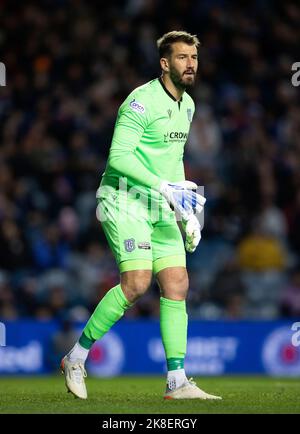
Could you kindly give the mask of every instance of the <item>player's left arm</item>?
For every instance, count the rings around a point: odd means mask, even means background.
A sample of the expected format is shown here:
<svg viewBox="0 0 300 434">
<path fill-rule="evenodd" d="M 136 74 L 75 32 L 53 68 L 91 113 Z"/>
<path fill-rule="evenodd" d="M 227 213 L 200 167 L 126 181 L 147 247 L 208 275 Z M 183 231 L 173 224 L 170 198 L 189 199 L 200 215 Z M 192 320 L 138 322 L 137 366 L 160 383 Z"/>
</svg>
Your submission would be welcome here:
<svg viewBox="0 0 300 434">
<path fill-rule="evenodd" d="M 196 214 L 191 214 L 186 218 L 182 218 L 181 223 L 182 227 L 186 235 L 185 242 L 185 247 L 187 251 L 191 253 L 195 251 L 201 239 L 201 227 L 198 219 Z M 185 181 L 185 172 L 183 160 L 183 154 L 178 163 L 176 172 L 175 179 L 181 181 Z M 190 188 L 196 190 L 197 188 L 197 184 L 195 184 L 190 181 L 187 181 L 182 184 L 186 184 Z M 195 107 L 194 102 L 192 102 L 193 106 L 193 111 L 192 116 L 194 115 Z"/>
</svg>

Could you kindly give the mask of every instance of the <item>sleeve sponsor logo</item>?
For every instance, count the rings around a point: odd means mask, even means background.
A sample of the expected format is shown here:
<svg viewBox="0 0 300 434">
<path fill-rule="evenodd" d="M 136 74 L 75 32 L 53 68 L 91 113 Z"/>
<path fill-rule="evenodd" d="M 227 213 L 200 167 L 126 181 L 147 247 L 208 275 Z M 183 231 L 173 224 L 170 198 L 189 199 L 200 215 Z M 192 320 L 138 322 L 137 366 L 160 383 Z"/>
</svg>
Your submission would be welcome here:
<svg viewBox="0 0 300 434">
<path fill-rule="evenodd" d="M 136 112 L 143 114 L 145 113 L 145 108 L 142 104 L 138 102 L 135 99 L 131 101 L 129 105 L 130 105 L 131 109 Z"/>
</svg>

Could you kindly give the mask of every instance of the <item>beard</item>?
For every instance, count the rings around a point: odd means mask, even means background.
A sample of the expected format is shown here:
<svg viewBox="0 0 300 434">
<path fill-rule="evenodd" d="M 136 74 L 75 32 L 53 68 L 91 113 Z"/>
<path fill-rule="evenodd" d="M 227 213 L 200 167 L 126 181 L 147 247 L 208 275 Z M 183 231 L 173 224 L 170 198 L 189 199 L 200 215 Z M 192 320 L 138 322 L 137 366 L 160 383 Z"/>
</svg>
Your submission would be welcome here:
<svg viewBox="0 0 300 434">
<path fill-rule="evenodd" d="M 186 75 L 186 70 L 182 75 L 176 68 L 172 67 L 170 69 L 170 77 L 175 87 L 181 90 L 184 90 L 193 86 L 195 82 L 195 73 L 188 75 Z"/>
</svg>

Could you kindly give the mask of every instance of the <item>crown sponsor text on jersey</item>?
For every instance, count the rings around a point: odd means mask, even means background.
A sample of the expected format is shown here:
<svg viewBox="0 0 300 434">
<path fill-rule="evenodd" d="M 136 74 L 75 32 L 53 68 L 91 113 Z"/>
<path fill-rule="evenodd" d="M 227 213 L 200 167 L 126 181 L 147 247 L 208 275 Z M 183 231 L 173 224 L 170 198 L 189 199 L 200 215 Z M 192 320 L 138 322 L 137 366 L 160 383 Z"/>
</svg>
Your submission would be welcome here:
<svg viewBox="0 0 300 434">
<path fill-rule="evenodd" d="M 170 134 L 170 138 L 173 139 L 187 139 L 188 135 L 187 133 L 183 132 L 171 132 Z"/>
</svg>

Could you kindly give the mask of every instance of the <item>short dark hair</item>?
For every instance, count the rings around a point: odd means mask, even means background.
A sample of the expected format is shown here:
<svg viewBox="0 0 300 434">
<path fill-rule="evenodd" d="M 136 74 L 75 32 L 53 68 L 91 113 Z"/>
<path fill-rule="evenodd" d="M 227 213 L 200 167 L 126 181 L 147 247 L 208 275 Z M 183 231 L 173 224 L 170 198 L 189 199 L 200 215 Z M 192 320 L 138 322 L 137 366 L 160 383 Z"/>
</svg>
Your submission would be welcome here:
<svg viewBox="0 0 300 434">
<path fill-rule="evenodd" d="M 178 42 L 183 42 L 189 45 L 195 45 L 198 50 L 200 43 L 198 37 L 189 33 L 185 31 L 170 31 L 157 40 L 157 45 L 159 53 L 159 58 L 165 57 L 169 57 L 172 52 L 172 44 Z"/>
</svg>

